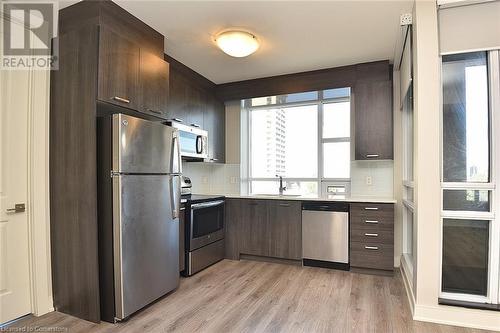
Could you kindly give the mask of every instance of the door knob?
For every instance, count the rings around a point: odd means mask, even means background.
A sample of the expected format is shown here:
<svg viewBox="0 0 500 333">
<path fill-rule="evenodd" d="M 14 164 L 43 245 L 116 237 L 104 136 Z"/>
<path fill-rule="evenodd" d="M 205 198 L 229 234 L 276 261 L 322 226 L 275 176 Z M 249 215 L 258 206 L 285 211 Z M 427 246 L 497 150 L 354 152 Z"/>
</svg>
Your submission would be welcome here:
<svg viewBox="0 0 500 333">
<path fill-rule="evenodd" d="M 24 203 L 20 203 L 22 204 L 15 204 L 14 208 L 7 209 L 6 211 L 9 213 L 18 213 L 25 212 L 26 208 Z"/>
</svg>

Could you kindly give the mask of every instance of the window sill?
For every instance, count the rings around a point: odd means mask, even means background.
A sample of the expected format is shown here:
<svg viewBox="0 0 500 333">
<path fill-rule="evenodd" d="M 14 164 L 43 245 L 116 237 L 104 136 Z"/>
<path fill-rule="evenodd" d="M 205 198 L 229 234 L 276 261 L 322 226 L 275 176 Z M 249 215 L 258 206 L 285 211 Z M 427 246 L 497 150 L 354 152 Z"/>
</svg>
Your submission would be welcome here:
<svg viewBox="0 0 500 333">
<path fill-rule="evenodd" d="M 472 302 L 453 300 L 438 298 L 438 304 L 442 305 L 453 306 L 462 307 L 472 309 L 487 310 L 496 311 L 500 311 L 500 304 L 494 304 L 482 303 Z"/>
</svg>

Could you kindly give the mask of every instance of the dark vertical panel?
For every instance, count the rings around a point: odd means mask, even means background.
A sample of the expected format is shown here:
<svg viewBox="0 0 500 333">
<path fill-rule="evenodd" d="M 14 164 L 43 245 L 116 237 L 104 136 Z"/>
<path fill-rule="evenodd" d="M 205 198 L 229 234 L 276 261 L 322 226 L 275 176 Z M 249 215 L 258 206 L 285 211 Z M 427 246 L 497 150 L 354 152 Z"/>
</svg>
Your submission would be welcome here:
<svg viewBox="0 0 500 333">
<path fill-rule="evenodd" d="M 99 299 L 96 188 L 96 124 L 95 103 L 96 99 L 98 26 L 88 26 L 60 35 L 59 70 L 51 72 L 50 152 L 50 196 L 52 269 L 54 301 L 55 308 L 60 311 L 95 322 L 100 320 Z"/>
</svg>

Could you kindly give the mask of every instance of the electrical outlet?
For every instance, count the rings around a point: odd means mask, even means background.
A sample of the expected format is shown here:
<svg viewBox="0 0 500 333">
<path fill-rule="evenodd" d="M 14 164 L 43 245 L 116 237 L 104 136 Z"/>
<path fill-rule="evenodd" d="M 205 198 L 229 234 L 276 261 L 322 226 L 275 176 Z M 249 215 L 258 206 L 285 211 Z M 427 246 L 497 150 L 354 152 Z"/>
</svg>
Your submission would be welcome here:
<svg viewBox="0 0 500 333">
<path fill-rule="evenodd" d="M 231 178 L 230 176 L 230 183 L 232 184 L 236 184 L 237 182 L 237 177 L 232 176 Z"/>
<path fill-rule="evenodd" d="M 366 185 L 372 185 L 372 177 L 370 176 L 366 176 L 365 181 Z"/>
<path fill-rule="evenodd" d="M 400 16 L 400 25 L 403 26 L 408 25 L 412 25 L 412 14 L 410 13 L 405 13 Z"/>
<path fill-rule="evenodd" d="M 202 176 L 202 183 L 204 184 L 208 184 L 208 177 L 204 176 L 203 178 Z"/>
</svg>

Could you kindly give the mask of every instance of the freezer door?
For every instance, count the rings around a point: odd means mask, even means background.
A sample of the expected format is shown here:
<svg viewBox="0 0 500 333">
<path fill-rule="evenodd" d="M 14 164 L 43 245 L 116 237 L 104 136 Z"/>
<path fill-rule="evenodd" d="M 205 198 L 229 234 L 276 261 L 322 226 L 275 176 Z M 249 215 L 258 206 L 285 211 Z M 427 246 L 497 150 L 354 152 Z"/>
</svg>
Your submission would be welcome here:
<svg viewBox="0 0 500 333">
<path fill-rule="evenodd" d="M 120 320 L 125 318 L 160 297 L 176 288 L 179 283 L 179 220 L 172 217 L 171 196 L 171 176 L 163 175 L 121 175 L 113 177 L 113 214 L 115 297 L 116 318 Z"/>
<path fill-rule="evenodd" d="M 158 122 L 153 122 L 122 114 L 114 114 L 112 124 L 113 158 L 113 171 L 123 173 L 137 173 L 162 174 L 180 173 L 180 158 L 178 134 L 178 130 L 162 124 Z"/>
</svg>

